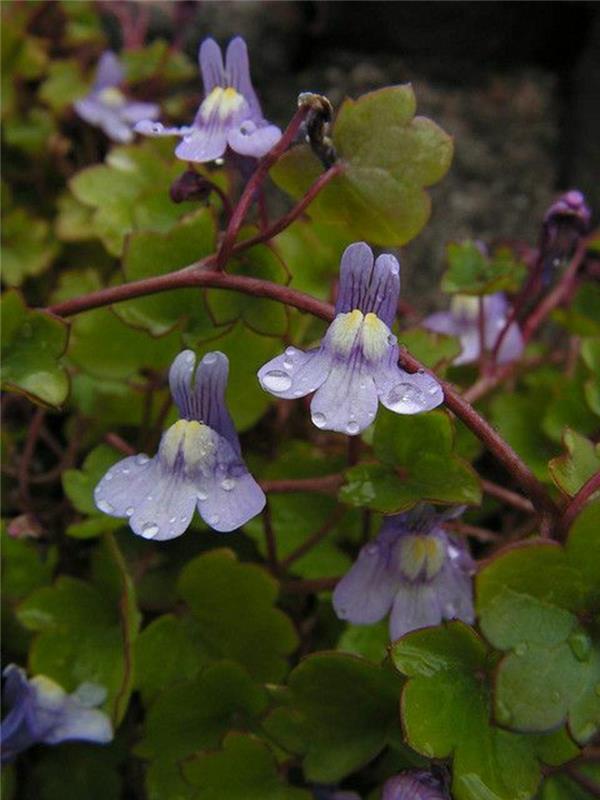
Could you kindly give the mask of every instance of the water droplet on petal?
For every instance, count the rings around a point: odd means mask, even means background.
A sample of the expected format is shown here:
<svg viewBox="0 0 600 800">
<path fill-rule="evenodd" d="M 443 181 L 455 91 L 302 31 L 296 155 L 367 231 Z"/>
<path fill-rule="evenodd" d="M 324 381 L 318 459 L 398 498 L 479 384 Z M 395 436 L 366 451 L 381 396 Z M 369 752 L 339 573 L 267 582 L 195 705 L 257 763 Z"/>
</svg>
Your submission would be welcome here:
<svg viewBox="0 0 600 800">
<path fill-rule="evenodd" d="M 147 495 L 146 499 L 149 503 L 150 502 L 153 500 L 153 496 L 151 495 Z"/>
<path fill-rule="evenodd" d="M 301 397 L 303 394 L 302 390 L 297 390 L 293 392 L 294 396 L 295 397 Z"/>
<path fill-rule="evenodd" d="M 386 399 L 386 404 L 393 411 L 402 411 L 410 413 L 414 413 L 423 409 L 426 405 L 425 397 L 422 391 L 411 383 L 404 382 L 395 385 L 389 392 Z"/>
<path fill-rule="evenodd" d="M 291 370 L 293 367 L 293 363 L 290 359 L 286 358 L 283 362 L 283 365 L 286 370 Z"/>
<path fill-rule="evenodd" d="M 263 378 L 263 385 L 269 390 L 275 392 L 282 392 L 287 390 L 291 387 L 292 381 L 289 375 L 285 372 L 281 370 L 273 370 L 268 372 L 267 372 Z"/>
<path fill-rule="evenodd" d="M 193 364 L 195 361 L 195 354 L 191 351 L 187 351 L 184 357 L 184 361 L 188 364 Z"/>
<path fill-rule="evenodd" d="M 127 475 L 130 473 L 130 469 L 128 468 L 122 468 L 121 473 L 123 475 Z"/>
<path fill-rule="evenodd" d="M 214 514 L 209 517 L 209 524 L 214 525 L 218 523 L 220 519 L 219 515 L 218 514 Z"/>
<path fill-rule="evenodd" d="M 199 490 L 196 495 L 197 499 L 200 501 L 204 501 L 208 499 L 208 495 L 205 491 L 201 490 Z"/>
<path fill-rule="evenodd" d="M 169 519 L 169 524 L 172 524 L 176 522 L 176 516 L 174 516 Z"/>
<path fill-rule="evenodd" d="M 112 504 L 105 500 L 102 499 L 97 501 L 97 506 L 101 511 L 105 513 L 110 514 L 115 510 Z"/>
<path fill-rule="evenodd" d="M 180 514 L 180 521 L 181 523 L 185 523 L 187 520 L 187 516 L 186 514 L 182 514 L 181 516 Z"/>
<path fill-rule="evenodd" d="M 226 491 L 232 491 L 235 487 L 236 483 L 234 479 L 230 478 L 226 478 L 220 484 L 222 489 Z"/>
<path fill-rule="evenodd" d="M 326 416 L 323 413 L 317 412 L 312 415 L 312 420 L 314 425 L 320 429 L 324 428 L 327 422 Z"/>
<path fill-rule="evenodd" d="M 436 384 L 434 384 L 428 388 L 427 393 L 432 396 L 438 394 L 440 391 L 440 386 Z"/>
<path fill-rule="evenodd" d="M 518 643 L 515 647 L 515 653 L 519 656 L 523 656 L 527 653 L 528 649 L 528 644 L 525 642 L 521 642 L 523 643 Z"/>
<path fill-rule="evenodd" d="M 365 554 L 369 556 L 373 556 L 378 554 L 379 550 L 379 548 L 377 544 L 373 543 L 366 546 L 364 550 Z"/>
<path fill-rule="evenodd" d="M 112 480 L 113 476 L 113 473 L 109 471 L 105 474 L 104 479 L 105 481 L 109 481 Z"/>
<path fill-rule="evenodd" d="M 157 535 L 159 531 L 159 527 L 155 523 L 147 522 L 142 527 L 141 531 L 144 538 L 150 539 Z"/>
<path fill-rule="evenodd" d="M 447 603 L 444 607 L 444 617 L 447 619 L 451 619 L 455 618 L 457 614 L 455 605 L 452 603 Z"/>
<path fill-rule="evenodd" d="M 392 334 L 388 335 L 387 340 L 388 345 L 392 346 L 396 344 L 397 342 L 397 338 L 395 335 Z"/>
<path fill-rule="evenodd" d="M 290 358 L 294 357 L 296 353 L 296 349 L 293 347 L 287 347 L 284 354 Z"/>
<path fill-rule="evenodd" d="M 132 516 L 134 512 L 134 508 L 131 506 L 129 506 L 125 511 L 126 516 L 130 517 L 131 516 Z"/>
<path fill-rule="evenodd" d="M 144 454 L 140 454 L 135 457 L 135 463 L 140 466 L 145 464 L 149 462 L 150 458 L 146 455 Z"/>
<path fill-rule="evenodd" d="M 360 427 L 359 429 L 359 424 L 355 421 L 349 421 L 346 427 L 346 432 L 350 435 L 354 435 L 358 434 Z"/>
</svg>

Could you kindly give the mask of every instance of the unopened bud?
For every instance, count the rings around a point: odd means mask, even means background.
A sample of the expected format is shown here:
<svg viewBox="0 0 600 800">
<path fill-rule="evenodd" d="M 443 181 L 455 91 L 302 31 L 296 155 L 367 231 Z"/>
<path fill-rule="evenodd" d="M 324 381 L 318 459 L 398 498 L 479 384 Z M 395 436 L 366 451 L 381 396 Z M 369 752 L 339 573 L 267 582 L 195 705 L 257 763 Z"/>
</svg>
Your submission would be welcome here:
<svg viewBox="0 0 600 800">
<path fill-rule="evenodd" d="M 591 218 L 591 212 L 583 194 L 577 190 L 570 190 L 558 198 L 548 209 L 544 216 L 540 250 L 542 265 L 542 280 L 544 284 L 548 283 L 555 269 L 571 257 L 581 237 L 586 234 L 589 229 Z"/>
<path fill-rule="evenodd" d="M 333 113 L 333 106 L 327 97 L 312 92 L 303 92 L 298 97 L 298 107 L 308 106 L 310 110 L 305 121 L 306 139 L 314 153 L 320 160 L 325 168 L 331 167 L 338 158 L 332 141 L 329 135 Z"/>
<path fill-rule="evenodd" d="M 174 180 L 170 188 L 170 196 L 173 202 L 178 203 L 190 200 L 194 200 L 207 201 L 212 189 L 212 184 L 203 176 L 192 170 L 188 170 Z"/>
</svg>

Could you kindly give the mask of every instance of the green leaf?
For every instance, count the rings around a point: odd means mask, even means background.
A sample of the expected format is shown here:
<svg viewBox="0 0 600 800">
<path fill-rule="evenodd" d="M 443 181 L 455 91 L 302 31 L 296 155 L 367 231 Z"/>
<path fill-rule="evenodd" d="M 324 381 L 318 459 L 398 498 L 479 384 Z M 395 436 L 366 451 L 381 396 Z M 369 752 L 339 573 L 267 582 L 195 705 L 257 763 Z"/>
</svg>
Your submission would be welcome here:
<svg viewBox="0 0 600 800">
<path fill-rule="evenodd" d="M 441 290 L 447 293 L 459 293 L 473 295 L 485 295 L 500 291 L 518 291 L 526 275 L 526 267 L 514 258 L 509 248 L 500 248 L 490 256 L 479 247 L 476 242 L 468 240 L 460 243 L 448 243 L 446 250 L 448 268 L 442 279 Z"/>
<path fill-rule="evenodd" d="M 274 755 L 261 740 L 247 735 L 230 734 L 226 737 L 222 750 L 212 753 L 203 754 L 185 763 L 183 767 L 184 776 L 194 788 L 191 797 L 195 800 L 255 800 L 310 800 L 311 795 L 309 791 L 284 784 L 279 776 Z"/>
<path fill-rule="evenodd" d="M 337 649 L 343 652 L 361 656 L 369 660 L 379 663 L 386 657 L 389 640 L 389 633 L 387 620 L 383 620 L 378 623 L 369 625 L 357 625 L 347 624 L 337 644 Z"/>
<path fill-rule="evenodd" d="M 214 252 L 216 245 L 216 230 L 214 218 L 210 210 L 203 208 L 181 219 L 168 232 L 152 232 L 134 233 L 128 238 L 123 263 L 123 269 L 127 280 L 132 281 L 169 273 L 189 265 Z M 115 307 L 115 312 L 126 323 L 146 330 L 154 336 L 161 336 L 178 324 L 196 320 L 204 312 L 200 290 L 189 288 L 184 288 L 145 297 L 122 303 Z"/>
<path fill-rule="evenodd" d="M 99 513 L 95 505 L 93 495 L 94 488 L 110 467 L 114 465 L 120 458 L 116 451 L 107 445 L 101 444 L 96 447 L 86 456 L 81 470 L 73 469 L 66 469 L 62 476 L 63 489 L 76 510 L 88 515 Z"/>
<path fill-rule="evenodd" d="M 600 471 L 600 444 L 595 445 L 588 439 L 572 430 L 566 429 L 563 438 L 567 453 L 550 461 L 549 466 L 550 474 L 559 488 L 573 497 L 590 477 Z"/>
<path fill-rule="evenodd" d="M 379 666 L 361 658 L 341 653 L 321 652 L 310 655 L 291 673 L 288 683 L 291 694 L 287 716 L 296 722 L 296 732 L 294 736 L 302 746 L 304 774 L 309 781 L 334 783 L 363 766 L 378 754 L 398 729 L 397 702 L 400 685 L 399 677 L 386 666 Z M 266 721 L 266 728 L 276 740 L 281 739 L 284 747 L 289 744 L 289 727 L 279 715 Z"/>
<path fill-rule="evenodd" d="M 428 367 L 435 370 L 439 374 L 444 374 L 440 372 L 451 363 L 460 354 L 462 347 L 458 338 L 437 333 L 421 328 L 409 328 L 399 332 L 398 337 L 400 345 L 406 347 L 412 356 Z"/>
<path fill-rule="evenodd" d="M 38 800 L 57 800 L 64 797 L 67 791 L 69 800 L 118 800 L 122 795 L 122 778 L 118 771 L 119 749 L 114 745 L 99 747 L 93 744 L 69 743 L 56 748 L 45 748 L 40 753 L 40 757 L 27 770 L 24 796 Z"/>
<path fill-rule="evenodd" d="M 31 399 L 44 405 L 59 406 L 66 400 L 69 388 L 68 375 L 57 361 L 66 349 L 68 337 L 68 327 L 64 321 L 48 313 L 27 309 L 20 294 L 14 290 L 4 294 L 0 303 L 0 311 L 2 319 L 1 337 L 2 341 L 2 384 L 3 388 L 24 394 Z"/>
<path fill-rule="evenodd" d="M 155 39 L 151 44 L 133 49 L 126 49 L 120 55 L 128 82 L 135 83 L 159 77 L 169 82 L 179 82 L 197 76 L 196 67 L 182 50 L 173 50 L 167 41 L 160 39 Z"/>
<path fill-rule="evenodd" d="M 344 171 L 330 182 L 310 205 L 309 212 L 316 221 L 327 221 L 353 233 L 354 239 L 365 239 L 375 244 L 388 246 L 405 244 L 423 228 L 430 214 L 430 200 L 423 188 L 439 181 L 448 170 L 452 156 L 452 139 L 430 120 L 414 116 L 416 103 L 411 85 L 384 88 L 364 95 L 356 100 L 346 99 L 338 114 L 333 131 L 333 140 Z M 290 150 L 270 172 L 276 183 L 295 198 L 302 196 L 323 170 L 320 163 L 306 145 Z"/>
<path fill-rule="evenodd" d="M 231 662 L 221 661 L 208 666 L 194 679 L 171 686 L 167 684 L 150 708 L 146 718 L 144 735 L 135 752 L 145 758 L 168 757 L 179 760 L 187 757 L 200 750 L 218 747 L 226 733 L 234 726 L 244 730 L 251 724 L 257 725 L 257 719 L 267 706 L 267 698 L 265 690 L 254 683 L 242 666 Z"/>
<path fill-rule="evenodd" d="M 600 333 L 600 286 L 590 281 L 586 281 L 581 286 L 575 297 L 567 309 L 558 309 L 554 311 L 551 318 L 565 327 L 569 332 L 579 336 L 592 336 L 597 337 Z"/>
<path fill-rule="evenodd" d="M 76 60 L 52 60 L 49 65 L 48 77 L 39 88 L 39 98 L 49 105 L 53 111 L 59 112 L 71 105 L 77 100 L 85 96 L 89 90 L 88 84 L 83 78 L 79 64 Z"/>
<path fill-rule="evenodd" d="M 276 581 L 257 565 L 239 563 L 230 550 L 219 549 L 200 556 L 189 562 L 181 573 L 178 585 L 179 594 L 186 601 L 199 624 L 199 634 L 213 658 L 228 658 L 243 664 L 254 678 L 263 681 L 277 681 L 287 672 L 286 657 L 297 647 L 297 637 L 290 620 L 274 606 L 278 590 Z"/>
<path fill-rule="evenodd" d="M 557 739 L 562 743 L 564 735 L 560 732 L 542 738 L 507 732 L 490 723 L 490 690 L 487 672 L 489 667 L 487 648 L 472 629 L 460 622 L 452 622 L 445 625 L 413 632 L 403 637 L 392 646 L 391 655 L 396 667 L 409 678 L 403 690 L 401 703 L 404 731 L 410 746 L 429 758 L 453 758 L 453 796 L 458 800 L 480 800 L 486 798 L 497 800 L 527 800 L 535 791 L 541 776 L 538 758 L 551 754 L 553 762 L 562 750 L 563 761 L 574 754 L 562 746 L 557 749 Z"/>
<path fill-rule="evenodd" d="M 50 583 L 58 560 L 58 552 L 55 546 L 45 548 L 36 542 L 23 539 L 15 539 L 8 535 L 2 529 L 2 575 L 3 597 L 11 601 L 17 601 L 39 587 Z"/>
<path fill-rule="evenodd" d="M 346 472 L 346 484 L 340 491 L 340 499 L 358 506 L 365 506 L 388 514 L 409 509 L 422 499 L 433 502 L 478 504 L 481 500 L 481 491 L 478 479 L 472 468 L 454 453 L 454 434 L 451 420 L 444 411 L 435 411 L 413 416 L 398 415 L 386 410 L 380 410 L 375 427 L 374 450 L 382 464 L 360 464 Z"/>
<path fill-rule="evenodd" d="M 58 251 L 57 243 L 51 237 L 49 224 L 45 220 L 31 216 L 23 209 L 15 209 L 5 216 L 3 222 L 1 255 L 2 263 L 2 276 L 5 283 L 10 286 L 20 286 L 26 278 L 38 275 L 48 269 L 52 263 Z"/>
<path fill-rule="evenodd" d="M 38 156 L 47 152 L 48 141 L 56 131 L 56 125 L 50 113 L 41 108 L 34 107 L 29 110 L 26 115 L 7 119 L 4 125 L 4 137 L 8 146 L 17 148 L 30 156 Z M 3 225 L 6 225 L 6 217 Z M 6 269 L 6 261 L 3 268 Z"/>
</svg>

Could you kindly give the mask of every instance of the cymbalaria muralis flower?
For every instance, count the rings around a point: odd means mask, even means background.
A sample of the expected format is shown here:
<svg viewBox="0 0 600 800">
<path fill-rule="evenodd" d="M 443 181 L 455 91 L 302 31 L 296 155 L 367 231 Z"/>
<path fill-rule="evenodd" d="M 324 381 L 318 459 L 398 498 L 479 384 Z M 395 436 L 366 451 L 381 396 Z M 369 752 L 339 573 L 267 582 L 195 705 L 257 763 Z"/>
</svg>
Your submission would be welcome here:
<svg viewBox="0 0 600 800">
<path fill-rule="evenodd" d="M 391 640 L 396 639 L 414 629 L 438 624 L 444 619 L 458 618 L 470 624 L 474 618 L 471 578 L 474 566 L 465 544 L 450 537 L 441 526 L 445 520 L 462 512 L 462 507 L 439 515 L 428 505 L 420 505 L 407 513 L 386 517 L 377 537 L 361 549 L 357 561 L 337 585 L 333 594 L 333 606 L 338 618 L 357 624 L 372 624 L 382 619 L 391 610 L 389 623 Z"/>
<path fill-rule="evenodd" d="M 208 162 L 222 157 L 228 146 L 238 154 L 259 158 L 266 154 L 281 137 L 281 130 L 264 119 L 259 102 L 251 82 L 247 49 L 245 42 L 241 37 L 236 37 L 228 44 L 224 66 L 220 46 L 211 38 L 202 41 L 199 51 L 199 60 L 205 95 L 191 126 L 167 128 L 150 120 L 141 121 L 136 126 L 136 131 L 149 136 L 179 136 L 182 140 L 175 150 L 176 156 L 182 160 L 194 162 Z"/>
<path fill-rule="evenodd" d="M 265 504 L 265 495 L 245 466 L 236 432 L 225 403 L 225 395 L 228 373 L 228 359 L 220 352 L 206 353 L 194 374 L 197 356 L 187 349 L 177 356 L 170 368 L 169 381 L 172 395 L 182 417 L 163 434 L 156 456 L 150 458 L 144 454 L 127 457 L 111 467 L 96 487 L 94 495 L 97 508 L 111 516 L 128 518 L 130 527 L 135 533 L 148 539 L 167 540 L 181 535 L 189 526 L 196 507 L 203 520 L 216 531 L 227 532 L 238 528 L 261 511 Z"/>
<path fill-rule="evenodd" d="M 399 349 L 396 337 L 390 331 L 396 312 L 400 288 L 399 263 L 391 254 L 381 255 L 375 260 L 368 244 L 360 242 L 349 246 L 342 256 L 340 272 L 340 289 L 335 309 L 336 317 L 329 327 L 319 347 L 305 352 L 292 347 L 263 366 L 257 374 L 262 387 L 277 397 L 287 399 L 297 398 L 315 392 L 311 405 L 312 422 L 319 428 L 357 435 L 375 419 L 379 402 L 396 413 L 413 414 L 432 409 L 443 401 L 443 392 L 437 381 L 424 371 L 410 374 L 398 367 Z"/>
<path fill-rule="evenodd" d="M 542 265 L 542 284 L 545 285 L 551 280 L 554 270 L 572 255 L 580 238 L 589 230 L 591 219 L 591 211 L 582 192 L 573 189 L 563 194 L 549 207 L 544 216 L 541 242 L 540 246 Z"/>
<path fill-rule="evenodd" d="M 11 663 L 4 670 L 4 700 L 9 710 L 0 727 L 0 739 L 2 747 L 2 763 L 10 761 L 19 753 L 36 743 L 55 744 L 69 740 L 81 740 L 103 744 L 112 740 L 113 734 L 111 723 L 107 715 L 96 708 L 107 697 L 104 688 L 93 684 L 82 684 L 73 694 L 68 694 L 56 683 L 48 677 L 40 675 L 28 680 L 23 669 Z"/>
<path fill-rule="evenodd" d="M 443 789 L 440 781 L 430 773 L 425 771 L 406 771 L 387 780 L 383 788 L 381 800 L 449 800 L 448 795 Z"/>
<path fill-rule="evenodd" d="M 127 98 L 119 88 L 124 78 L 123 68 L 114 52 L 106 51 L 102 56 L 98 64 L 95 81 L 91 91 L 86 97 L 74 103 L 74 107 L 78 115 L 87 122 L 102 129 L 107 136 L 114 141 L 124 143 L 131 142 L 134 137 L 133 129 L 135 124 L 142 120 L 153 120 L 159 116 L 160 108 L 156 104 L 134 101 Z"/>
<path fill-rule="evenodd" d="M 457 296 L 452 299 L 450 311 L 434 312 L 423 320 L 423 326 L 435 332 L 459 337 L 462 347 L 462 351 L 453 363 L 457 365 L 469 364 L 477 361 L 481 354 L 481 337 L 479 325 L 479 298 L 467 296 Z M 483 335 L 485 351 L 492 351 L 502 330 L 505 326 L 511 309 L 503 293 L 499 293 L 483 296 L 484 335 Z M 520 358 L 524 347 L 521 332 L 517 323 L 513 321 L 504 336 L 497 355 L 497 363 L 503 364 Z"/>
</svg>

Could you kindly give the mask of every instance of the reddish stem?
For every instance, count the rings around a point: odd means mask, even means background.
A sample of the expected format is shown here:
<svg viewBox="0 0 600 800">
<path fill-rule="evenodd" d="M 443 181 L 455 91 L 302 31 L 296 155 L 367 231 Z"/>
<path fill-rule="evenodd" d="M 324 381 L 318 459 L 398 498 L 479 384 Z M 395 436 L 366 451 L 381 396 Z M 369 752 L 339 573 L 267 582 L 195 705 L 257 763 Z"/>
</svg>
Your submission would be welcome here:
<svg viewBox="0 0 600 800">
<path fill-rule="evenodd" d="M 481 479 L 482 487 L 487 494 L 508 504 L 519 510 L 529 513 L 534 513 L 534 508 L 531 502 L 521 495 L 495 483 L 484 479 Z"/>
<path fill-rule="evenodd" d="M 341 474 L 332 474 L 314 478 L 298 479 L 264 480 L 259 482 L 265 493 L 317 492 L 326 494 L 337 493 L 338 489 L 343 485 L 344 479 Z"/>
</svg>

